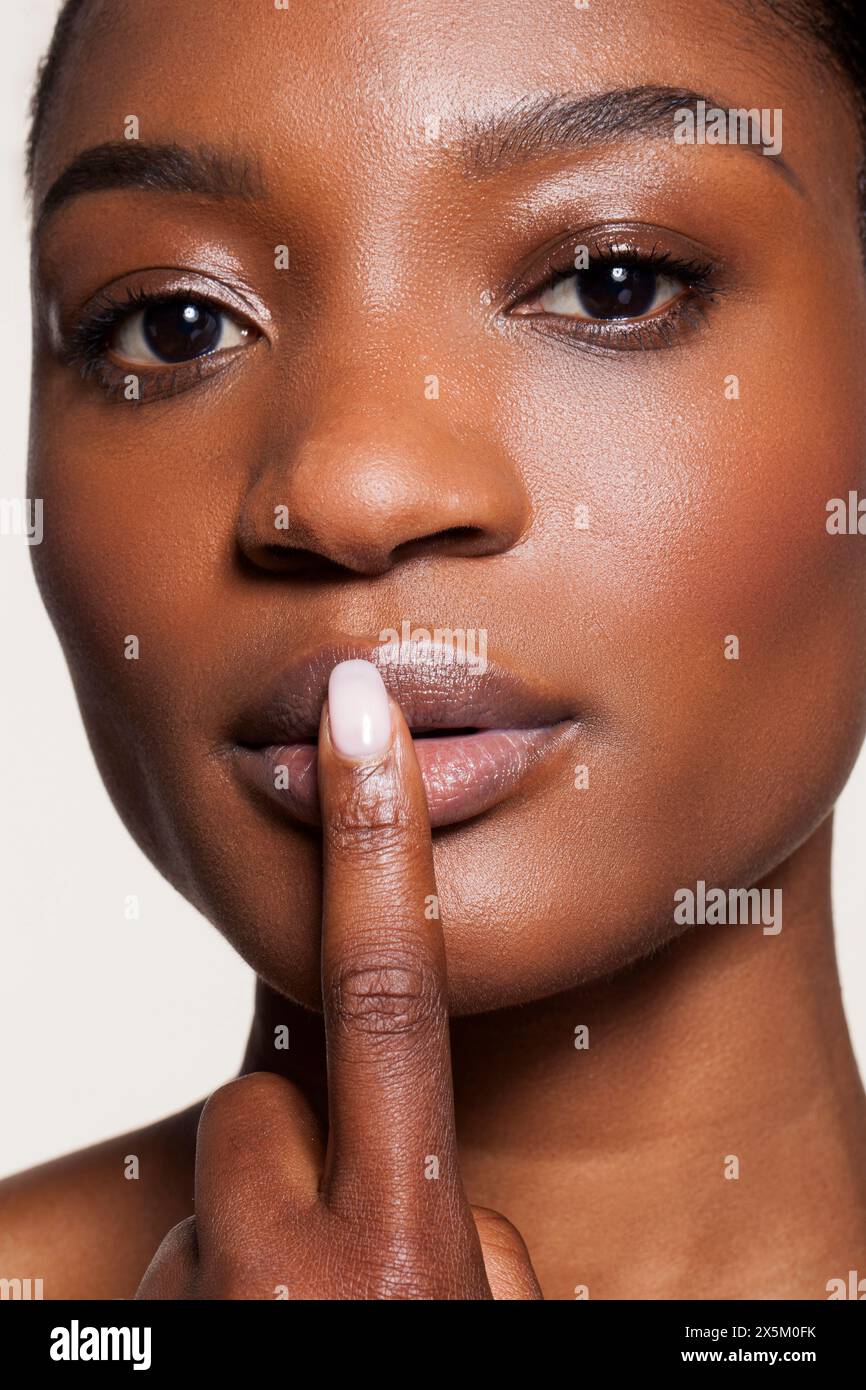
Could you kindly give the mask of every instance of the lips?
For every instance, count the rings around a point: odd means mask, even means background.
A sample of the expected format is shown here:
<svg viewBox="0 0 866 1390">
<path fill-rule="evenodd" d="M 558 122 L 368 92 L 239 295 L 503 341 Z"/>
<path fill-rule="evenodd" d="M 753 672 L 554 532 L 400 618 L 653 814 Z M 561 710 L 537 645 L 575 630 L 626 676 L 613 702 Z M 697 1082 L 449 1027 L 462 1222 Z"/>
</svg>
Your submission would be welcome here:
<svg viewBox="0 0 866 1390">
<path fill-rule="evenodd" d="M 316 739 L 330 671 L 341 661 L 358 658 L 374 662 L 409 725 L 424 784 L 431 824 L 434 828 L 453 824 L 481 814 L 513 793 L 532 770 L 562 739 L 576 718 L 556 696 L 527 683 L 493 662 L 478 662 L 457 647 L 413 642 L 394 651 L 386 646 L 344 644 L 318 648 L 282 673 L 261 700 L 244 709 L 233 732 L 233 755 L 241 780 L 291 818 L 314 827 L 321 824 L 318 793 Z"/>
</svg>

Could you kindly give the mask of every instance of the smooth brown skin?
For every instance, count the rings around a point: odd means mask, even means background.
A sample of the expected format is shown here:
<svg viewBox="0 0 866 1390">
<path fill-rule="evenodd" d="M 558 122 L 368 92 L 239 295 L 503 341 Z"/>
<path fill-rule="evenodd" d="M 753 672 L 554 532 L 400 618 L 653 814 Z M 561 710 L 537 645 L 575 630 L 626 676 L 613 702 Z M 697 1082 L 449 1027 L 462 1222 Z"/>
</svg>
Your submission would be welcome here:
<svg viewBox="0 0 866 1390">
<path fill-rule="evenodd" d="M 172 1246 L 148 1277 L 234 1297 L 299 1277 L 304 1293 L 382 1292 L 387 1225 L 364 1184 L 343 1227 L 313 1185 L 336 1088 L 326 1070 L 321 978 L 322 844 L 252 800 L 226 765 L 225 734 L 240 705 L 305 647 L 399 624 L 487 628 L 491 654 L 575 704 L 574 736 L 510 798 L 476 821 L 433 834 L 433 861 L 443 913 L 459 1170 L 420 1184 L 422 1155 L 449 1149 L 447 1086 L 434 1119 L 408 1107 L 382 1136 L 390 1169 L 404 1158 L 399 1135 L 418 1135 L 413 1176 L 392 1172 L 396 1203 L 446 1202 L 448 1250 L 387 1296 L 488 1295 L 465 1202 L 505 1214 L 524 1237 L 545 1297 L 705 1298 L 826 1297 L 826 1280 L 866 1263 L 866 1110 L 839 995 L 829 898 L 831 809 L 859 750 L 866 712 L 866 559 L 862 538 L 827 536 L 826 500 L 864 489 L 866 298 L 856 206 L 857 129 L 845 87 L 782 32 L 747 20 L 737 5 L 639 0 L 582 11 L 532 0 L 353 0 L 284 12 L 227 0 L 158 1 L 115 5 L 74 50 L 36 166 L 36 202 L 79 150 L 121 136 L 124 115 L 138 113 L 144 139 L 249 150 L 261 163 L 268 194 L 249 204 L 129 190 L 84 195 L 55 213 L 34 251 L 36 332 L 30 496 L 45 497 L 46 541 L 32 552 L 102 773 L 126 824 L 165 874 L 219 927 L 260 977 L 244 1071 L 276 1074 L 238 1080 L 202 1107 L 0 1184 L 4 1266 L 43 1270 L 47 1296 L 132 1297 L 165 1231 L 192 1216 L 206 1221 L 237 1197 L 222 1263 L 208 1246 L 195 1268 Z M 673 345 L 643 352 L 601 350 L 506 312 L 512 277 L 588 227 L 641 223 L 643 250 L 687 238 L 718 264 L 719 301 Z M 170 274 L 146 267 L 182 267 L 253 302 L 261 339 L 192 390 L 130 409 L 56 359 L 49 328 L 117 279 L 157 290 Z M 585 93 L 648 82 L 695 87 L 732 106 L 784 108 L 784 152 L 797 186 L 752 152 L 641 137 L 468 178 L 453 155 L 456 123 L 544 91 Z M 783 888 L 784 929 L 675 927 L 673 892 L 696 883 Z M 271 1201 L 328 1265 L 327 1291 L 294 1246 L 281 1280 L 252 1212 Z M 277 534 L 306 564 L 273 568 L 273 513 L 286 503 L 294 529 Z M 268 1158 L 298 1128 L 292 1181 Z M 370 949 L 385 945 L 380 896 L 368 915 Z M 140 1182 L 122 1180 L 122 1155 L 144 1153 Z M 473 526 L 486 555 L 440 533 Z M 526 1272 L 526 1257 L 508 1226 L 509 1269 Z M 273 1027 L 290 1025 L 291 1052 L 274 1052 Z M 141 660 L 123 660 L 123 637 L 140 635 Z M 274 271 L 273 247 L 291 246 L 290 271 Z M 741 1180 L 723 1181 L 727 1154 L 740 1156 Z M 573 789 L 576 763 L 590 765 L 590 789 Z M 590 1050 L 574 1051 L 576 1025 L 589 1025 Z M 573 529 L 576 504 L 589 506 L 590 530 Z M 440 375 L 440 400 L 424 399 L 427 374 Z M 348 1172 L 372 1172 L 356 1142 Z M 722 656 L 729 633 L 740 637 L 740 661 Z M 740 377 L 740 400 L 725 399 L 728 374 Z M 440 117 L 440 139 L 424 142 L 428 117 Z"/>
</svg>

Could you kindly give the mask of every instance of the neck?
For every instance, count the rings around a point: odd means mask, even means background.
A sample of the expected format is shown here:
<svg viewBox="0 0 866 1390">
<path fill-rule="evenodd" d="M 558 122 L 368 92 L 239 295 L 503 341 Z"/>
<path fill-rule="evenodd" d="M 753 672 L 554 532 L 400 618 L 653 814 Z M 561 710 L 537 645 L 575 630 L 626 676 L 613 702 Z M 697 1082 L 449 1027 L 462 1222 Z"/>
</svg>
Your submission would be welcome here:
<svg viewBox="0 0 866 1390">
<path fill-rule="evenodd" d="M 831 818 L 762 887 L 783 890 L 783 930 L 766 936 L 759 925 L 695 926 L 654 956 L 604 981 L 520 1008 L 452 1020 L 452 1059 L 461 1168 L 469 1201 L 501 1211 L 520 1229 L 547 1298 L 572 1298 L 584 1288 L 590 1298 L 827 1298 L 826 1282 L 863 1266 L 866 1231 L 866 1106 L 841 1002 L 829 902 Z M 243 1069 L 280 1070 L 302 1086 L 323 1118 L 327 1114 L 322 1020 L 297 1008 L 259 982 L 253 1027 Z M 290 1027 L 290 1050 L 274 1051 L 274 1028 L 281 1022 Z M 588 1029 L 588 1047 L 575 1049 L 575 1028 Z"/>
</svg>

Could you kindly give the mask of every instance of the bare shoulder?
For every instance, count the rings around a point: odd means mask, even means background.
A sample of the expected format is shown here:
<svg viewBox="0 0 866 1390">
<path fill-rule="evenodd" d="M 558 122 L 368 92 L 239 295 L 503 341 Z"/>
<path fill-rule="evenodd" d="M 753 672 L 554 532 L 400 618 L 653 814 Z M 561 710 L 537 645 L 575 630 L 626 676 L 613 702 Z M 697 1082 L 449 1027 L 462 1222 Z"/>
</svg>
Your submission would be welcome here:
<svg viewBox="0 0 866 1390">
<path fill-rule="evenodd" d="M 19 1297 L 14 1281 L 41 1280 L 42 1297 L 47 1298 L 131 1299 L 154 1253 L 168 1230 L 193 1212 L 195 1138 L 203 1100 L 165 1119 L 0 1180 L 0 1282 L 0 1297 Z"/>
</svg>

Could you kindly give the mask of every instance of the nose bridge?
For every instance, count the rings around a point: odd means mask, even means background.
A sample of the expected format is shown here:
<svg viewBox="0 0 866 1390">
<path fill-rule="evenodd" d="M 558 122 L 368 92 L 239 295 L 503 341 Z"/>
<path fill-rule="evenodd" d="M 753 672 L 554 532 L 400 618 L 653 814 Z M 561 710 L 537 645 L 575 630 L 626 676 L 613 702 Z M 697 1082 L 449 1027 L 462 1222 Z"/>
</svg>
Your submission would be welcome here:
<svg viewBox="0 0 866 1390">
<path fill-rule="evenodd" d="M 401 555 L 439 546 L 466 554 L 489 554 L 512 547 L 528 525 L 529 508 L 523 480 L 499 442 L 453 419 L 438 397 L 435 380 L 426 380 L 419 370 L 417 390 L 410 392 L 404 377 L 400 395 L 386 397 L 388 371 L 378 371 L 367 352 L 347 370 L 340 370 L 314 396 L 301 424 L 278 420 L 270 430 L 268 451 L 246 496 L 239 521 L 239 542 L 250 558 L 271 568 L 302 553 L 360 573 L 380 573 L 390 568 Z M 279 513 L 283 524 L 275 529 L 274 517 Z"/>
</svg>

